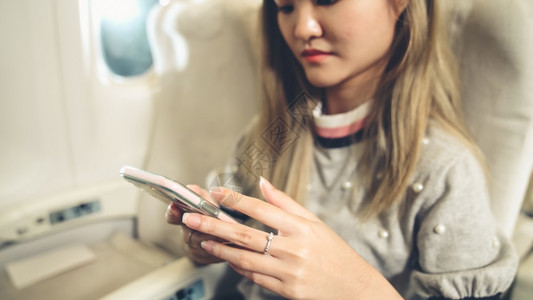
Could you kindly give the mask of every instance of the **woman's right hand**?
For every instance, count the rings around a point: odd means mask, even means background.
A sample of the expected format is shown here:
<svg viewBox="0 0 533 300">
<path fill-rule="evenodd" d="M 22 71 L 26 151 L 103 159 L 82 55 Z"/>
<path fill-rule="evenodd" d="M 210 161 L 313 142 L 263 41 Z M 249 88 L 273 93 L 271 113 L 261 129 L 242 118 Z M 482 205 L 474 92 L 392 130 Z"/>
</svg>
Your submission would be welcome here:
<svg viewBox="0 0 533 300">
<path fill-rule="evenodd" d="M 215 241 L 224 242 L 224 241 L 217 237 L 193 230 L 186 226 L 182 226 L 183 238 L 186 254 L 193 262 L 200 264 L 209 264 L 221 262 L 222 260 L 206 252 L 200 245 L 202 241 L 215 240 Z M 167 223 L 177 225 L 183 225 L 182 219 L 184 212 L 174 204 L 172 203 L 167 207 L 166 216 Z M 213 204 L 218 206 L 218 203 L 212 200 L 207 192 L 196 185 L 188 185 L 187 187 Z"/>
</svg>

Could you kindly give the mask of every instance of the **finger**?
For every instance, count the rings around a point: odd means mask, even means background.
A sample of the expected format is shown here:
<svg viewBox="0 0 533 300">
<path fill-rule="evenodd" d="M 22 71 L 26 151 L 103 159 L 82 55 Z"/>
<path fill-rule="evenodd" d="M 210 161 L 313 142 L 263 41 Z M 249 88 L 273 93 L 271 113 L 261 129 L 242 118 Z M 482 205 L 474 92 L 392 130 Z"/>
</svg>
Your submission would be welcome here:
<svg viewBox="0 0 533 300">
<path fill-rule="evenodd" d="M 183 240 L 190 248 L 199 249 L 202 247 L 200 245 L 202 241 L 213 240 L 219 242 L 226 242 L 226 241 L 222 239 L 212 235 L 205 234 L 201 232 L 194 230 L 191 229 L 186 226 L 183 226 L 182 229 L 183 235 L 182 233 Z"/>
<path fill-rule="evenodd" d="M 286 267 L 280 260 L 272 256 L 232 247 L 213 241 L 206 241 L 202 243 L 203 249 L 214 256 L 225 261 L 235 266 L 241 271 L 262 274 L 266 276 L 280 280 L 277 276 L 279 274 L 283 274 L 282 270 Z"/>
<path fill-rule="evenodd" d="M 200 187 L 200 186 L 192 184 L 190 184 L 186 186 L 188 188 L 194 192 L 202 197 L 202 198 L 219 207 L 219 203 L 218 203 L 212 199 L 211 198 L 210 194 L 205 190 Z"/>
<path fill-rule="evenodd" d="M 186 256 L 191 260 L 196 263 L 201 265 L 205 265 L 222 262 L 222 260 L 210 254 L 202 249 L 198 250 L 191 250 L 186 253 Z"/>
<path fill-rule="evenodd" d="M 183 239 L 184 243 L 188 245 L 190 249 L 191 248 L 201 248 L 200 246 L 201 240 L 198 240 L 199 237 L 196 237 L 195 243 L 193 242 L 193 238 L 195 231 L 188 228 L 188 227 L 185 226 L 181 229 L 183 229 Z"/>
<path fill-rule="evenodd" d="M 188 228 L 185 225 L 183 228 L 183 240 L 185 244 L 186 254 L 189 258 L 197 263 L 202 264 L 208 264 L 213 263 L 220 262 L 222 261 L 206 251 L 200 246 L 202 241 L 209 240 L 219 240 L 215 237 L 206 235 L 200 232 L 195 231 Z"/>
<path fill-rule="evenodd" d="M 212 187 L 209 192 L 211 199 L 212 199 L 218 203 L 227 207 L 230 207 L 239 201 L 240 197 L 244 196 L 243 195 L 231 189 L 231 193 L 227 193 L 226 191 L 227 189 L 223 187 Z"/>
<path fill-rule="evenodd" d="M 301 217 L 285 211 L 271 204 L 256 198 L 246 196 L 229 189 L 221 187 L 213 189 L 217 192 L 212 192 L 213 199 L 220 203 L 224 202 L 223 204 L 233 209 L 245 214 L 270 227 L 283 231 L 284 234 L 289 233 L 298 233 L 303 228 L 300 228 L 303 220 Z"/>
<path fill-rule="evenodd" d="M 209 240 L 213 240 L 219 242 L 226 242 L 226 241 L 215 236 L 210 235 L 200 232 L 184 227 L 183 230 L 183 238 L 185 243 L 191 248 L 200 249 L 201 247 L 201 242 Z"/>
<path fill-rule="evenodd" d="M 182 214 L 178 207 L 173 203 L 170 203 L 167 208 L 165 216 L 166 218 L 167 223 L 172 224 L 178 225 L 182 225 Z"/>
<path fill-rule="evenodd" d="M 249 279 L 253 282 L 267 289 L 275 292 L 280 294 L 282 283 L 280 279 L 270 276 L 259 273 L 255 273 L 247 270 L 245 270 L 234 264 L 228 262 L 228 265 L 238 273 L 245 277 Z"/>
<path fill-rule="evenodd" d="M 318 220 L 318 218 L 310 211 L 301 205 L 286 194 L 282 191 L 275 188 L 269 181 L 262 177 L 260 179 L 260 188 L 265 200 L 275 206 L 280 208 L 285 211 L 302 217 L 311 220 Z"/>
<path fill-rule="evenodd" d="M 238 246 L 261 253 L 265 252 L 267 244 L 269 245 L 269 253 L 273 256 L 280 256 L 283 252 L 278 253 L 277 249 L 285 249 L 281 245 L 281 237 L 276 238 L 278 239 L 276 247 L 273 247 L 273 238 L 269 243 L 269 234 L 265 232 L 245 225 L 225 222 L 214 218 L 194 213 L 188 213 L 184 215 L 183 222 L 187 227 L 204 233 L 208 235 L 217 237 L 221 240 L 227 241 Z"/>
<path fill-rule="evenodd" d="M 201 248 L 198 249 L 192 248 L 187 245 L 185 245 L 185 255 L 190 259 L 196 263 L 201 264 L 205 264 L 218 263 L 223 261 Z"/>
</svg>

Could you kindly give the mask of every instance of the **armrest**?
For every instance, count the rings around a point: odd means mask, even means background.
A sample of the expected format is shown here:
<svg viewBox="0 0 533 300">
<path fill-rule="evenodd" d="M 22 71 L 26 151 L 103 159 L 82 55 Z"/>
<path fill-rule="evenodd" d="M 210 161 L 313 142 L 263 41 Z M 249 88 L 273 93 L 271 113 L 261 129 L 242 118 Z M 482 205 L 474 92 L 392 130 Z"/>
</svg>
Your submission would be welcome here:
<svg viewBox="0 0 533 300">
<path fill-rule="evenodd" d="M 175 295 L 186 293 L 190 295 L 194 295 L 193 299 L 213 299 L 217 284 L 224 274 L 228 266 L 223 263 L 209 265 L 202 267 L 196 267 L 188 258 L 184 257 L 168 264 L 118 289 L 102 298 L 107 300 L 120 299 L 167 299 Z"/>
</svg>

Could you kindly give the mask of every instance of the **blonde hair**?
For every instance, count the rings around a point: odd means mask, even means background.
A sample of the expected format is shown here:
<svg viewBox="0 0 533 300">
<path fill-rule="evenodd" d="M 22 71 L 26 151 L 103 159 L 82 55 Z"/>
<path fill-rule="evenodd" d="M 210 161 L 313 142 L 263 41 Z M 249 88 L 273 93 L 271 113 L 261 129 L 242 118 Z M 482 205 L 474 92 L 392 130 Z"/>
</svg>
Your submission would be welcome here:
<svg viewBox="0 0 533 300">
<path fill-rule="evenodd" d="M 364 135 L 368 145 L 362 160 L 364 169 L 370 176 L 366 186 L 371 200 L 367 209 L 370 214 L 381 212 L 403 197 L 416 166 L 425 132 L 431 119 L 457 137 L 481 159 L 481 154 L 470 137 L 462 120 L 458 79 L 455 64 L 436 0 L 407 0 L 407 5 L 397 22 L 395 36 L 390 52 L 390 60 L 378 85 Z M 302 69 L 282 37 L 277 22 L 277 8 L 273 1 L 267 0 L 263 4 L 262 14 L 263 30 L 263 49 L 261 70 L 262 88 L 262 102 L 261 113 L 247 138 L 241 145 L 242 150 L 253 144 L 265 151 L 273 161 L 270 168 L 260 175 L 269 179 L 279 188 L 301 203 L 305 201 L 313 148 L 313 126 L 309 120 L 303 121 L 295 111 L 305 106 L 313 107 L 322 92 L 308 83 Z M 274 143 L 264 136 L 273 128 L 286 130 L 286 134 Z M 302 90 L 306 92 L 306 101 L 301 101 Z M 256 186 L 255 182 L 249 182 L 250 186 Z M 382 175 L 375 181 L 378 173 Z"/>
</svg>

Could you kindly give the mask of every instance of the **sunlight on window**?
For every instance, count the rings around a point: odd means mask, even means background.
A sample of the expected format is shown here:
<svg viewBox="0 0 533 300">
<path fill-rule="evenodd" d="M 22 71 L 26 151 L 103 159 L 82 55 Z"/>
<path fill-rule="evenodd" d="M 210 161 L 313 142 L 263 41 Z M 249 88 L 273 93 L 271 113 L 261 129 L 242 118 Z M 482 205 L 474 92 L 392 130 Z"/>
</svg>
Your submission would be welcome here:
<svg viewBox="0 0 533 300">
<path fill-rule="evenodd" d="M 147 17 L 150 11 L 159 1 L 157 0 L 95 0 L 95 12 L 99 21 L 102 55 L 107 66 L 113 74 L 124 77 L 132 77 L 142 75 L 151 68 L 153 61 L 148 41 L 146 30 L 146 25 Z"/>
<path fill-rule="evenodd" d="M 102 20 L 109 22 L 118 23 L 128 23 L 141 16 L 142 13 L 141 6 L 136 0 L 107 0 L 105 1 L 97 1 L 96 10 Z"/>
</svg>

